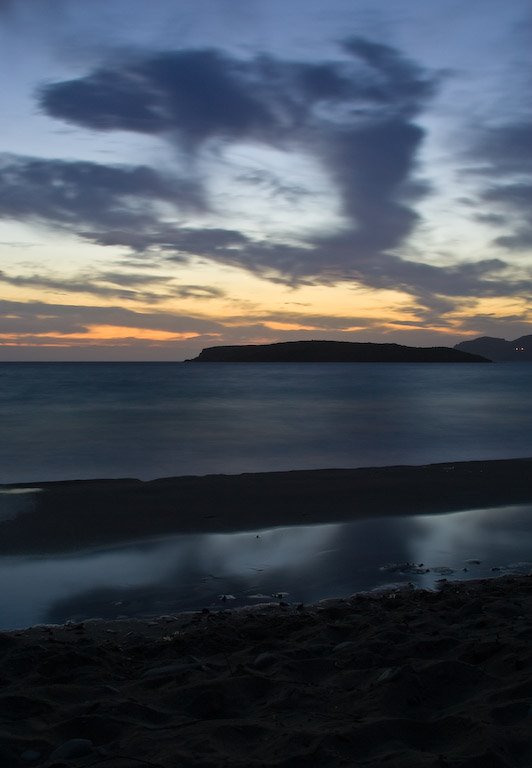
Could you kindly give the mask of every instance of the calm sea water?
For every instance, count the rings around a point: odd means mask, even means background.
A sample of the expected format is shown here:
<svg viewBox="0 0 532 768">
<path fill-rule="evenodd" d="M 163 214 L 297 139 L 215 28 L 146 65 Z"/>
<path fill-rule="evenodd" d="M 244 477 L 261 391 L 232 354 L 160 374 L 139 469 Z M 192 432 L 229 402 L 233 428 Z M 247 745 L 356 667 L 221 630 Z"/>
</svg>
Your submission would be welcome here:
<svg viewBox="0 0 532 768">
<path fill-rule="evenodd" d="M 104 477 L 135 477 L 145 479 L 174 475 L 403 464 L 532 456 L 532 411 L 529 400 L 532 389 L 532 365 L 524 364 L 256 364 L 112 363 L 0 363 L 0 483 Z"/>
</svg>

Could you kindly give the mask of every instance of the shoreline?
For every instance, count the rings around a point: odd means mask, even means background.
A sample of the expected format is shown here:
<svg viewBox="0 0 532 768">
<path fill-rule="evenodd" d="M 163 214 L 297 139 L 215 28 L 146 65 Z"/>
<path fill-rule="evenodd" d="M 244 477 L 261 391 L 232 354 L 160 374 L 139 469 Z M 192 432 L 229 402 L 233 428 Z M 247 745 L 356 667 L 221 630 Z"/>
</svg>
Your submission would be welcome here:
<svg viewBox="0 0 532 768">
<path fill-rule="evenodd" d="M 14 768 L 100 765 L 105 768 L 196 766 L 204 768 L 300 768 L 307 765 L 412 768 L 527 768 L 532 762 L 532 706 L 532 575 L 500 575 L 485 579 L 439 582 L 437 590 L 407 588 L 368 592 L 306 604 L 277 602 L 217 611 L 206 609 L 146 618 L 97 619 L 0 631 L 0 760 Z M 291 525 L 352 520 L 370 516 L 441 513 L 460 509 L 532 502 L 532 458 L 398 467 L 172 478 L 144 482 L 126 479 L 0 485 L 0 491 L 41 489 L 38 493 L 6 494 L 4 499 L 21 505 L 16 516 L 0 522 L 0 550 L 3 554 L 69 551 L 143 534 L 242 530 L 247 525 Z"/>
<path fill-rule="evenodd" d="M 46 766 L 97 764 L 129 768 L 142 763 L 161 768 L 173 766 L 275 766 L 281 768 L 306 765 L 351 766 L 355 761 L 370 768 L 388 764 L 401 768 L 431 766 L 518 768 L 530 765 L 532 750 L 530 734 L 532 675 L 532 576 L 506 576 L 473 582 L 446 582 L 435 592 L 417 590 L 323 601 L 311 606 L 269 606 L 251 611 L 198 612 L 149 620 L 94 621 L 0 632 L 0 652 L 4 709 L 0 721 L 0 754 L 6 764 Z"/>
<path fill-rule="evenodd" d="M 532 457 L 422 465 L 344 469 L 301 470 L 233 475 L 186 476 L 143 481 L 128 478 L 0 484 L 0 497 L 5 505 L 12 504 L 14 512 L 0 520 L 0 554 L 59 553 L 153 536 L 187 533 L 230 532 L 285 526 L 341 522 L 371 517 L 446 513 L 469 509 L 532 502 Z M 11 495 L 16 489 L 29 492 Z"/>
</svg>

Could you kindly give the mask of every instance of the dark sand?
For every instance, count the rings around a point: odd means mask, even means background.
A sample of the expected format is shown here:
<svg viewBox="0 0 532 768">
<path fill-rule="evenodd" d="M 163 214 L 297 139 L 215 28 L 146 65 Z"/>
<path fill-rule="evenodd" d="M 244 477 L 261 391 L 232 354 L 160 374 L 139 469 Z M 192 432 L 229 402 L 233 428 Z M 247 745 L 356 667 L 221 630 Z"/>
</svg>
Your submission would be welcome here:
<svg viewBox="0 0 532 768">
<path fill-rule="evenodd" d="M 275 605 L 249 611 L 187 614 L 150 621 L 87 622 L 77 625 L 1 633 L 0 758 L 1 766 L 118 766 L 176 766 L 275 766 L 289 768 L 312 766 L 393 766 L 397 768 L 518 768 L 532 765 L 532 577 L 523 576 L 447 585 L 438 592 L 399 592 L 380 597 L 360 596 L 303 607 Z"/>
<path fill-rule="evenodd" d="M 530 768 L 532 761 L 532 576 L 508 576 L 479 582 L 445 583 L 438 592 L 407 591 L 326 601 L 313 606 L 273 604 L 248 610 L 192 613 L 149 620 L 97 621 L 0 633 L 0 767 L 30 766 L 177 767 L 182 766 L 274 766 L 291 768 L 350 766 L 408 768 Z M 35 507 L 0 525 L 2 552 L 55 551 L 150 533 L 239 529 L 256 525 L 344 520 L 359 516 L 433 512 L 532 501 L 532 459 L 413 467 L 181 478 L 141 483 L 133 480 L 43 484 Z"/>
<path fill-rule="evenodd" d="M 31 495 L 31 502 L 18 517 L 0 522 L 0 554 L 71 551 L 115 542 L 174 533 L 234 531 L 288 525 L 337 522 L 382 515 L 426 514 L 521 503 L 532 501 L 532 458 L 377 468 L 345 469 L 179 477 L 142 482 L 134 479 L 75 481 L 27 484 L 16 484 L 17 488 L 40 487 L 43 491 Z M 11 489 L 9 485 L 0 485 L 0 491 Z"/>
</svg>

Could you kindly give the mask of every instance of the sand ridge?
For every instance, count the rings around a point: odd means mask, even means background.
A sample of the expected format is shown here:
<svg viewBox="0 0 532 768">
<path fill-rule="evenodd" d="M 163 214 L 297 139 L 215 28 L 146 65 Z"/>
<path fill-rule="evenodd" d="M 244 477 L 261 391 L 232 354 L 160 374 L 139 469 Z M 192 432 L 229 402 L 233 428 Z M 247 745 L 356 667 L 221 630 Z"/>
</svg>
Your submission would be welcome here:
<svg viewBox="0 0 532 768">
<path fill-rule="evenodd" d="M 4 493 L 19 489 L 39 489 L 24 512 L 0 522 L 0 554 L 67 552 L 150 536 L 184 533 L 243 531 L 257 528 L 342 521 L 381 516 L 439 513 L 482 507 L 532 502 L 532 458 L 517 459 L 462 462 L 412 466 L 309 470 L 232 475 L 187 476 L 145 481 L 131 479 L 63 481 L 0 486 Z"/>
<path fill-rule="evenodd" d="M 475 582 L 444 582 L 437 593 L 407 590 L 324 601 L 313 606 L 274 604 L 250 610 L 192 613 L 149 620 L 97 621 L 0 633 L 0 764 L 8 766 L 118 766 L 210 766 L 271 766 L 291 768 L 302 766 L 393 766 L 397 768 L 517 768 L 532 765 L 532 576 L 510 576 Z"/>
</svg>

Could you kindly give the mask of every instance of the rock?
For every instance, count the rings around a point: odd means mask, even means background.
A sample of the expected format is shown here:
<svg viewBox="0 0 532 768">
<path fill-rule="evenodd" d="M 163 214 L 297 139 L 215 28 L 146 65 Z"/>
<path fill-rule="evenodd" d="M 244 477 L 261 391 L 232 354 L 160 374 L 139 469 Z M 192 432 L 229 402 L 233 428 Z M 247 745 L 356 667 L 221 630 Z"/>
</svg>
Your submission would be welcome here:
<svg viewBox="0 0 532 768">
<path fill-rule="evenodd" d="M 332 652 L 333 654 L 339 653 L 343 653 L 354 650 L 356 648 L 356 644 L 352 641 L 345 641 L 340 643 L 333 647 Z"/>
<path fill-rule="evenodd" d="M 271 653 L 265 652 L 260 654 L 255 658 L 254 662 L 254 666 L 259 669 L 262 669 L 273 665 L 278 661 L 278 657 Z"/>
<path fill-rule="evenodd" d="M 41 753 L 35 750 L 29 749 L 21 754 L 21 759 L 29 763 L 34 762 L 40 759 Z"/>
<path fill-rule="evenodd" d="M 94 745 L 91 740 L 79 738 L 74 738 L 65 742 L 53 751 L 48 760 L 65 759 L 69 759 L 84 756 L 90 753 L 94 750 Z"/>
<path fill-rule="evenodd" d="M 430 572 L 430 568 L 425 568 L 423 564 L 419 565 L 408 562 L 401 563 L 390 563 L 380 566 L 379 570 L 385 572 L 389 573 L 412 574 L 425 574 Z"/>
<path fill-rule="evenodd" d="M 389 681 L 394 679 L 397 675 L 397 669 L 392 667 L 388 668 L 385 668 L 380 674 L 377 679 L 377 683 Z"/>
<path fill-rule="evenodd" d="M 173 676 L 189 672 L 192 668 L 191 665 L 180 663 L 174 663 L 176 664 L 167 665 L 149 669 L 143 672 L 141 676 L 144 679 L 151 679 L 164 676 Z"/>
</svg>

